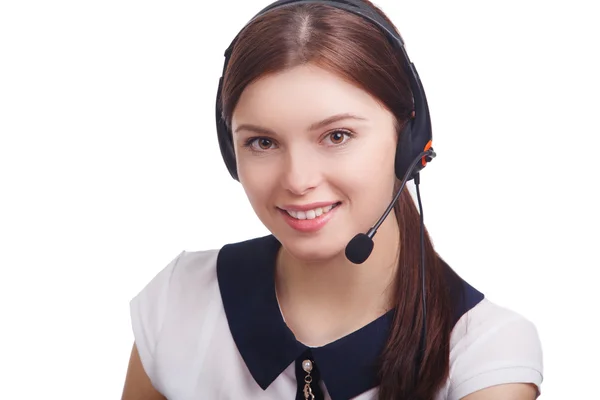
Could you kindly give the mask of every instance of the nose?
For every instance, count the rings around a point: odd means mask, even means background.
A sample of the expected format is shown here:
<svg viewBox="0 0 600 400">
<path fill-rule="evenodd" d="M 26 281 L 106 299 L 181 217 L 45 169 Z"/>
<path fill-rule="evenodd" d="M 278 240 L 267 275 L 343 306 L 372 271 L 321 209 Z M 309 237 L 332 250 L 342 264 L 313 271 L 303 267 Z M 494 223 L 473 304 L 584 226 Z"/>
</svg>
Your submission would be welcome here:
<svg viewBox="0 0 600 400">
<path fill-rule="evenodd" d="M 293 152 L 289 151 L 286 153 L 283 167 L 281 172 L 282 180 L 282 186 L 288 191 L 295 195 L 303 195 L 309 192 L 313 189 L 318 186 L 322 178 L 318 160 L 308 151 L 297 150 Z"/>
</svg>

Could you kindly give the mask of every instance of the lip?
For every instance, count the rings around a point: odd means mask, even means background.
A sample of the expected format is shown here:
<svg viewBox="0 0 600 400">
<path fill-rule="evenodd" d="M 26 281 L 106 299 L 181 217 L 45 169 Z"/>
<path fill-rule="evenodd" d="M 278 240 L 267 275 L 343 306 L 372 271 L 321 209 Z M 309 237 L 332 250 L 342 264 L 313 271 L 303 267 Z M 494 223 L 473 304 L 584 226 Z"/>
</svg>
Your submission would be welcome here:
<svg viewBox="0 0 600 400">
<path fill-rule="evenodd" d="M 322 208 L 327 206 L 332 205 L 339 203 L 338 201 L 330 201 L 328 202 L 318 202 L 302 205 L 286 205 L 281 207 L 277 207 L 282 210 L 293 211 L 306 211 L 318 208 Z"/>
<path fill-rule="evenodd" d="M 313 219 L 308 219 L 300 220 L 292 217 L 284 209 L 278 209 L 286 223 L 292 228 L 297 231 L 305 233 L 313 233 L 318 231 L 324 227 L 334 216 L 338 209 L 340 208 L 341 204 L 340 204 L 329 211 Z M 322 204 L 325 206 L 332 204 L 337 204 L 338 202 L 333 203 L 313 203 L 316 204 Z M 320 207 L 310 204 L 308 210 Z M 305 210 L 296 210 L 300 212 Z"/>
</svg>

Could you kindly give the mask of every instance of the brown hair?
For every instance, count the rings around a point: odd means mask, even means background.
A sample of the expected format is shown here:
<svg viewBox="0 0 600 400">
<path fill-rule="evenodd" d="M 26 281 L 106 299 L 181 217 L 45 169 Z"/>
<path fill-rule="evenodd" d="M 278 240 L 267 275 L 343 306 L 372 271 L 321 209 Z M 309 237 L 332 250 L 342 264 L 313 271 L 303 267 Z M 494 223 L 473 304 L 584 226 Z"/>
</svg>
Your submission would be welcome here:
<svg viewBox="0 0 600 400">
<path fill-rule="evenodd" d="M 398 133 L 413 111 L 412 95 L 401 57 L 378 28 L 360 16 L 332 7 L 320 4 L 303 4 L 283 7 L 270 11 L 251 22 L 241 33 L 234 47 L 223 81 L 222 98 L 223 118 L 229 128 L 234 109 L 245 87 L 262 76 L 307 63 L 319 66 L 335 73 L 368 92 L 392 112 L 395 117 Z M 443 266 L 426 231 L 424 240 L 426 273 L 427 313 L 425 346 L 422 355 L 418 355 L 423 324 L 422 314 L 420 264 L 420 216 L 408 190 L 404 190 L 394 207 L 400 231 L 401 249 L 395 283 L 395 318 L 386 347 L 381 357 L 379 398 L 387 400 L 406 399 L 431 400 L 449 375 L 449 343 L 452 326 L 451 300 L 444 277 Z M 393 25 L 381 11 L 369 3 L 384 18 Z M 421 366 L 417 372 L 418 359 Z"/>
</svg>

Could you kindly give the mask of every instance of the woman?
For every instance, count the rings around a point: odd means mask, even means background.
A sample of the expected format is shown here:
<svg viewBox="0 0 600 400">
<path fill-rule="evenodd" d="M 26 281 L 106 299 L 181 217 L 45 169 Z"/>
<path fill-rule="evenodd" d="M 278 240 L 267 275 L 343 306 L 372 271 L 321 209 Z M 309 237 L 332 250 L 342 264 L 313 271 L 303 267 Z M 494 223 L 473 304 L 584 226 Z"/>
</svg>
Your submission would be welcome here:
<svg viewBox="0 0 600 400">
<path fill-rule="evenodd" d="M 536 328 L 522 316 L 491 302 L 455 274 L 436 253 L 426 233 L 423 238 L 425 264 L 421 264 L 420 216 L 410 194 L 399 182 L 397 151 L 402 152 L 406 127 L 427 109 L 419 106 L 400 52 L 380 28 L 359 14 L 373 12 L 392 26 L 383 13 L 368 2 L 348 1 L 329 4 L 287 0 L 255 17 L 237 37 L 225 69 L 217 106 L 222 151 L 232 176 L 240 181 L 257 216 L 273 235 L 211 250 L 181 253 L 130 303 L 135 339 L 122 399 L 425 399 L 536 399 L 542 380 L 542 355 Z M 358 233 L 367 231 L 386 209 L 399 187 L 402 195 L 378 228 L 371 253 L 355 264 L 346 257 L 347 243 Z"/>
</svg>

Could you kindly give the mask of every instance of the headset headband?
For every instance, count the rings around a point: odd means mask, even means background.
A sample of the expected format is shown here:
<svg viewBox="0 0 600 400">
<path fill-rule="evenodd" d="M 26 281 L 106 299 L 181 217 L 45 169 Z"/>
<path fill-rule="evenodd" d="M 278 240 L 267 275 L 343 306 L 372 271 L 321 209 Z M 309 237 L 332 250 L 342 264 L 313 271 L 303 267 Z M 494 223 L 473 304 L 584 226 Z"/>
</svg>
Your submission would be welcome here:
<svg viewBox="0 0 600 400">
<path fill-rule="evenodd" d="M 390 42 L 401 54 L 410 84 L 413 96 L 415 117 L 408 121 L 400 134 L 396 151 L 395 168 L 396 175 L 401 181 L 409 169 L 413 160 L 426 150 L 432 149 L 432 135 L 430 115 L 425 93 L 418 74 L 405 49 L 404 42 L 400 34 L 382 17 L 370 5 L 359 0 L 279 0 L 266 7 L 253 17 L 236 36 L 224 53 L 225 59 L 222 75 L 219 81 L 216 103 L 216 120 L 218 139 L 221 152 L 228 171 L 235 180 L 239 180 L 238 176 L 232 137 L 222 117 L 221 98 L 222 84 L 233 48 L 241 32 L 257 18 L 272 10 L 292 5 L 307 4 L 320 4 L 338 8 L 362 17 L 376 26 L 384 33 Z M 426 165 L 430 159 L 425 156 L 415 169 L 409 179 L 413 179 Z"/>
</svg>

